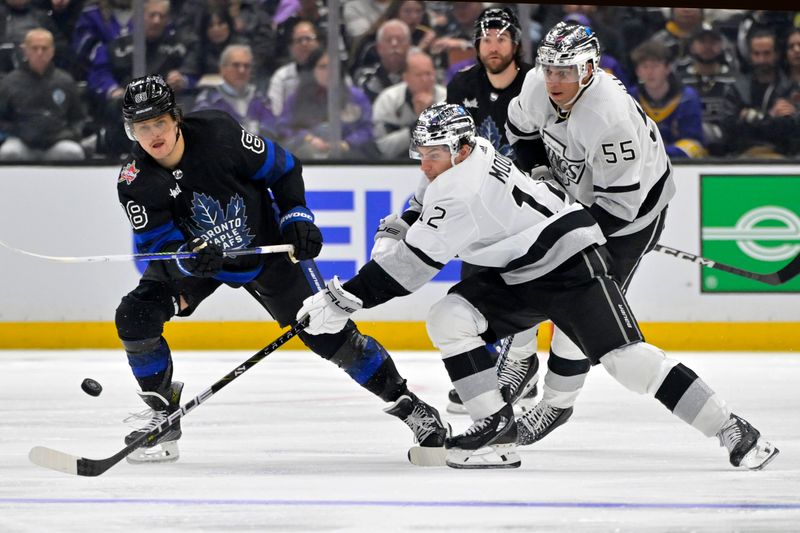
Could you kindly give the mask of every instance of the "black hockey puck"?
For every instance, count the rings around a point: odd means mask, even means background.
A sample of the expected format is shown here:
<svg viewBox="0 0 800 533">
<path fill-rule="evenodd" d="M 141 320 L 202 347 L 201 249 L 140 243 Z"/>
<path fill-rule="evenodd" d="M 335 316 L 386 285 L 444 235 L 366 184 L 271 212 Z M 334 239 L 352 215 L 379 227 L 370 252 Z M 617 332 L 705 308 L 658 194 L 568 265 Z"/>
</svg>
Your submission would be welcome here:
<svg viewBox="0 0 800 533">
<path fill-rule="evenodd" d="M 92 396 L 96 397 L 100 395 L 102 391 L 102 386 L 96 381 L 90 378 L 87 378 L 82 381 L 81 386 L 82 390 L 86 393 Z"/>
</svg>

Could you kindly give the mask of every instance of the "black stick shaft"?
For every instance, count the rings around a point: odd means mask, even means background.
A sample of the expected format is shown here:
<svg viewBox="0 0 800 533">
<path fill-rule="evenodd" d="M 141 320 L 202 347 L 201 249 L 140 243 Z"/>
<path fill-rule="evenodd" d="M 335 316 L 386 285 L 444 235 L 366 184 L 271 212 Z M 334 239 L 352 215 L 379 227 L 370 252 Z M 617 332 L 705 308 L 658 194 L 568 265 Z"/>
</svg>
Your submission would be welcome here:
<svg viewBox="0 0 800 533">
<path fill-rule="evenodd" d="M 287 331 L 270 344 L 262 349 L 170 415 L 167 419 L 148 433 L 143 435 L 109 458 L 98 460 L 79 458 L 77 468 L 79 476 L 97 476 L 105 472 L 123 459 L 134 450 L 145 446 L 183 417 L 280 347 L 303 330 L 307 324 L 307 320 L 302 320 L 294 325 Z"/>
<path fill-rule="evenodd" d="M 788 264 L 778 271 L 773 273 L 763 274 L 749 271 L 715 261 L 696 255 L 669 247 L 657 244 L 655 250 L 678 258 L 687 260 L 697 264 L 743 277 L 771 285 L 779 285 L 788 282 L 800 273 L 800 254 L 796 257 Z"/>
</svg>

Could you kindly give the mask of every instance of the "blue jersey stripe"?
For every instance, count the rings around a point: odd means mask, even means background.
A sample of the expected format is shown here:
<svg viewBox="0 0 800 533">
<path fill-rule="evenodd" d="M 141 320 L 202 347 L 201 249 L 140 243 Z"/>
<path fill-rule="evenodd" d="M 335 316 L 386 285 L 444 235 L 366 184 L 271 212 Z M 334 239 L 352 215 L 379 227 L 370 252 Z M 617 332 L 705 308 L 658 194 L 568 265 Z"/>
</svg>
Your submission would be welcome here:
<svg viewBox="0 0 800 533">
<path fill-rule="evenodd" d="M 165 244 L 173 241 L 182 242 L 186 239 L 172 221 L 144 233 L 134 234 L 134 242 L 137 252 L 142 253 L 152 253 L 160 251 Z"/>
</svg>

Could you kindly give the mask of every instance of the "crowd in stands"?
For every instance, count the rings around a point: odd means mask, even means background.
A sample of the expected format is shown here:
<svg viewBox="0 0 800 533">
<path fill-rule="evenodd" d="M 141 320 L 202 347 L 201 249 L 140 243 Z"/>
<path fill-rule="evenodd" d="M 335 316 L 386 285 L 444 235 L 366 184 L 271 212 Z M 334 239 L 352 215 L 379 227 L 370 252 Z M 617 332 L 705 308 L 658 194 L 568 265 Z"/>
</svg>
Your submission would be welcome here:
<svg viewBox="0 0 800 533">
<path fill-rule="evenodd" d="M 392 160 L 406 160 L 410 128 L 423 108 L 446 98 L 448 81 L 460 70 L 476 63 L 474 28 L 476 17 L 491 3 L 400 0 L 342 0 L 340 28 L 328 27 L 328 3 L 322 0 L 143 0 L 146 72 L 161 74 L 176 92 L 184 112 L 210 108 L 228 111 L 250 131 L 275 139 L 303 159 Z M 592 27 L 603 47 L 600 67 L 614 74 L 659 126 L 671 158 L 794 158 L 800 156 L 800 11 L 775 11 L 531 4 L 525 62 L 532 63 L 538 41 L 559 20 L 570 20 Z M 0 161 L 80 160 L 87 158 L 117 160 L 132 148 L 120 121 L 120 96 L 133 75 L 134 46 L 132 0 L 0 0 Z M 329 146 L 328 89 L 338 83 L 341 134 L 339 147 Z M 335 30 L 341 38 L 337 57 L 327 56 L 327 33 Z M 330 79 L 330 61 L 340 61 L 340 79 Z M 516 4 L 497 4 L 517 9 Z"/>
</svg>

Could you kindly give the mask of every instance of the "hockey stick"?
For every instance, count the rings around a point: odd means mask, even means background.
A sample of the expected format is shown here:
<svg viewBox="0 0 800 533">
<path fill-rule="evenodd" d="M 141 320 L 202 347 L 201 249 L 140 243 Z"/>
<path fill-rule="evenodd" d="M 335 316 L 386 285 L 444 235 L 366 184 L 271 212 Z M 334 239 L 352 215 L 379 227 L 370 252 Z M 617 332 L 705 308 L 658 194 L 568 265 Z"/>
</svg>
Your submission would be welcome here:
<svg viewBox="0 0 800 533">
<path fill-rule="evenodd" d="M 169 415 L 167 419 L 149 432 L 141 436 L 121 450 L 108 458 L 96 460 L 72 455 L 46 447 L 36 446 L 29 451 L 29 458 L 34 464 L 69 474 L 92 477 L 101 475 L 122 460 L 134 450 L 142 447 L 155 439 L 180 419 L 281 346 L 302 331 L 307 326 L 308 320 L 304 317 L 274 341 L 251 357 L 173 413 Z"/>
<path fill-rule="evenodd" d="M 800 255 L 796 256 L 791 262 L 776 272 L 767 274 L 756 273 L 720 263 L 709 259 L 658 244 L 657 243 L 654 250 L 676 257 L 687 260 L 700 265 L 726 272 L 774 286 L 783 284 L 795 278 L 800 272 Z"/>
<path fill-rule="evenodd" d="M 129 254 L 94 256 L 83 256 L 75 257 L 46 255 L 15 248 L 0 240 L 0 245 L 16 253 L 46 260 L 65 263 L 115 262 L 137 260 L 168 260 L 193 258 L 198 254 L 195 252 L 162 252 L 138 254 Z M 290 244 L 284 244 L 234 250 L 224 252 L 224 256 L 231 258 L 248 255 L 288 252 L 293 258 L 294 246 Z"/>
</svg>

